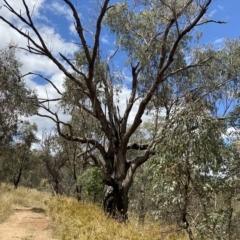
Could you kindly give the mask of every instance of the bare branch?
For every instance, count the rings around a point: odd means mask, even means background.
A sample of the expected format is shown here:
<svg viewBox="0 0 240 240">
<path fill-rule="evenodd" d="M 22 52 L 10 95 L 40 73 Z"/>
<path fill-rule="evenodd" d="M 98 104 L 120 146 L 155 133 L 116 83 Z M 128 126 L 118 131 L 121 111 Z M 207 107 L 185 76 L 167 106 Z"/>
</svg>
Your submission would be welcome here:
<svg viewBox="0 0 240 240">
<path fill-rule="evenodd" d="M 139 64 L 138 62 L 136 66 L 132 66 L 132 90 L 131 95 L 128 102 L 125 112 L 123 116 L 122 123 L 121 133 L 125 135 L 126 129 L 128 118 L 132 108 L 135 101 L 136 94 L 138 81 L 138 75 L 140 71 Z"/>
<path fill-rule="evenodd" d="M 67 140 L 82 143 L 88 143 L 92 145 L 93 147 L 98 149 L 103 157 L 104 159 L 106 155 L 106 153 L 105 149 L 97 140 L 90 138 L 82 138 L 74 136 L 73 133 L 71 124 L 60 121 L 57 114 L 52 112 L 48 109 L 45 110 L 51 113 L 54 117 L 48 115 L 37 113 L 37 115 L 44 118 L 48 118 L 55 122 L 57 127 L 58 133 L 59 135 Z M 67 126 L 69 129 L 70 135 L 68 134 L 64 134 L 62 131 L 60 126 L 61 124 Z"/>
<path fill-rule="evenodd" d="M 102 7 L 101 11 L 97 20 L 95 36 L 95 40 L 93 50 L 91 62 L 89 65 L 89 75 L 91 79 L 91 74 L 93 74 L 94 66 L 95 61 L 98 53 L 99 47 L 99 41 L 101 30 L 102 21 L 105 15 L 105 14 L 108 9 L 108 4 L 110 0 L 105 0 Z"/>
<path fill-rule="evenodd" d="M 64 0 L 71 9 L 73 14 L 73 16 L 76 22 L 75 27 L 76 29 L 82 44 L 84 52 L 85 52 L 86 57 L 88 61 L 89 64 L 91 62 L 91 58 L 90 53 L 88 49 L 88 48 L 83 32 L 83 28 L 79 17 L 76 9 L 70 0 Z"/>
<path fill-rule="evenodd" d="M 62 98 L 50 99 L 40 99 L 42 98 L 38 99 L 39 104 L 47 103 L 52 102 L 60 101 L 61 99 Z"/>
<path fill-rule="evenodd" d="M 205 25 L 203 24 L 211 23 L 224 24 L 229 23 L 226 21 L 221 21 L 211 20 L 207 20 L 205 21 L 204 21 L 198 24 L 196 24 L 196 26 Z"/>
<path fill-rule="evenodd" d="M 31 72 L 28 73 L 23 75 L 22 77 L 24 77 L 30 75 L 34 75 L 40 77 L 46 81 L 50 83 L 57 92 L 58 94 L 62 95 L 62 93 L 60 91 L 53 82 L 49 79 L 45 77 L 40 74 Z"/>
<path fill-rule="evenodd" d="M 85 80 L 86 82 L 88 80 L 86 75 L 82 72 L 77 69 L 69 60 L 69 59 L 66 58 L 63 54 L 59 53 L 59 54 L 62 58 L 64 60 L 70 65 L 73 71 L 81 75 Z"/>
<path fill-rule="evenodd" d="M 171 72 L 164 77 L 163 80 L 164 81 L 171 76 L 183 71 L 188 69 L 200 66 L 204 66 L 206 62 L 207 62 L 212 58 L 210 57 L 198 63 L 194 64 L 190 64 L 186 66 L 175 70 L 176 71 Z"/>
</svg>

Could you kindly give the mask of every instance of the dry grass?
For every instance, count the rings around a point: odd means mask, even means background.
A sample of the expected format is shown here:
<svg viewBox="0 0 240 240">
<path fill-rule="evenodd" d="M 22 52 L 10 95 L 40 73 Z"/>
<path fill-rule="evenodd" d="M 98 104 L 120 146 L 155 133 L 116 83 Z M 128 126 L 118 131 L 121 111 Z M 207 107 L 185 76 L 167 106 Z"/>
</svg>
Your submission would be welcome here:
<svg viewBox="0 0 240 240">
<path fill-rule="evenodd" d="M 60 239 L 65 240 L 79 239 L 84 240 L 92 240 L 90 239 L 99 240 L 121 240 L 125 239 L 130 240 L 148 240 L 146 239 L 157 240 L 163 239 L 166 240 L 187 240 L 187 238 L 183 236 L 178 235 L 175 233 L 171 233 L 164 237 L 163 236 L 160 231 L 160 227 L 155 224 L 147 224 L 143 227 L 138 225 L 134 222 L 130 222 L 126 224 L 120 224 L 113 220 L 105 216 L 101 208 L 95 205 L 91 204 L 82 203 L 72 199 L 62 197 L 58 197 L 50 202 L 49 207 L 50 211 L 50 215 L 53 219 L 55 228 L 55 232 Z"/>
<path fill-rule="evenodd" d="M 11 193 L 11 189 L 8 189 L 8 188 L 1 185 L 0 188 L 0 203 L 1 201 L 0 208 L 0 223 L 6 220 L 13 212 L 13 208 L 12 204 L 13 198 Z"/>
<path fill-rule="evenodd" d="M 31 190 L 21 187 L 17 188 L 19 189 L 14 189 L 14 187 L 10 185 L 2 183 L 0 183 L 0 222 L 4 221 L 12 214 L 14 210 L 14 206 L 33 207 L 39 208 L 46 209 L 46 205 L 44 203 L 45 201 L 50 199 L 51 195 L 47 193 L 42 193 L 38 191 L 33 189 Z"/>
<path fill-rule="evenodd" d="M 168 234 L 162 234 L 160 227 L 153 223 L 149 222 L 143 226 L 139 226 L 136 221 L 131 221 L 126 224 L 120 224 L 113 220 L 105 216 L 101 208 L 93 204 L 78 202 L 74 199 L 63 197 L 53 197 L 48 193 L 39 192 L 36 190 L 28 190 L 25 188 L 14 189 L 12 186 L 4 184 L 0 184 L 0 222 L 4 221 L 14 212 L 14 206 L 18 205 L 26 207 L 30 207 L 38 209 L 44 209 L 53 221 L 55 239 L 56 238 L 63 240 L 71 240 L 75 239 L 84 240 L 116 240 L 149 240 L 147 239 L 156 240 L 187 240 L 188 238 L 175 232 L 172 232 Z"/>
</svg>

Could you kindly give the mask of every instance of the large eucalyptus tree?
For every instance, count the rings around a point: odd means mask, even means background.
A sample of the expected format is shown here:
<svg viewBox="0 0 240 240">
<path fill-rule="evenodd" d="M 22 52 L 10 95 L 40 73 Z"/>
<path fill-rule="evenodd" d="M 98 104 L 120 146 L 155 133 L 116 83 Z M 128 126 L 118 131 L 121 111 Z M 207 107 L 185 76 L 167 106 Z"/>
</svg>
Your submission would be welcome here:
<svg viewBox="0 0 240 240">
<path fill-rule="evenodd" d="M 70 58 L 62 52 L 55 56 L 39 31 L 34 21 L 32 11 L 28 6 L 27 0 L 22 0 L 25 13 L 16 11 L 10 1 L 4 0 L 4 7 L 20 21 L 27 28 L 20 28 L 0 14 L 0 19 L 14 29 L 28 41 L 25 50 L 32 54 L 46 56 L 63 72 L 66 77 L 64 93 L 48 79 L 43 75 L 44 79 L 51 83 L 60 96 L 59 100 L 65 111 L 73 115 L 75 120 L 78 119 L 84 131 L 78 131 L 69 123 L 62 122 L 57 113 L 53 112 L 49 104 L 57 99 L 47 99 L 39 101 L 39 107 L 43 108 L 47 113 L 40 116 L 52 119 L 56 124 L 59 135 L 70 141 L 76 141 L 84 145 L 88 156 L 92 157 L 94 163 L 102 169 L 106 186 L 104 204 L 105 210 L 121 221 L 127 220 L 128 200 L 128 193 L 133 181 L 133 176 L 138 167 L 147 161 L 154 154 L 153 147 L 156 134 L 151 135 L 147 144 L 139 144 L 130 140 L 132 136 L 142 123 L 142 118 L 147 111 L 152 110 L 156 118 L 154 131 L 159 128 L 158 119 L 161 109 L 165 108 L 164 114 L 169 117 L 172 107 L 183 99 L 191 98 L 192 89 L 205 89 L 204 83 L 209 82 L 205 79 L 200 77 L 199 81 L 192 77 L 192 72 L 195 68 L 201 72 L 213 55 L 215 51 L 208 51 L 204 55 L 204 49 L 198 50 L 193 48 L 198 26 L 212 22 L 217 22 L 208 18 L 207 12 L 212 0 L 155 0 L 119 1 L 102 0 L 91 7 L 98 8 L 98 12 L 85 27 L 83 22 L 91 17 L 78 12 L 72 0 L 61 0 L 64 5 L 72 11 L 78 38 L 79 51 L 75 54 L 74 58 Z M 116 50 L 107 59 L 100 43 L 102 29 L 109 31 L 115 39 Z M 208 86 L 208 90 L 200 92 L 196 91 L 196 99 L 203 97 L 230 80 L 223 76 L 215 78 Z M 125 109 L 119 107 L 117 99 L 123 86 L 121 82 L 128 80 L 128 89 L 130 93 L 126 100 Z M 115 57 L 124 56 L 126 73 L 121 75 L 117 66 L 113 66 Z M 128 150 L 137 150 L 135 156 L 130 159 L 126 158 Z M 61 125 L 65 125 L 63 132 Z M 133 112 L 135 106 L 137 110 Z"/>
</svg>

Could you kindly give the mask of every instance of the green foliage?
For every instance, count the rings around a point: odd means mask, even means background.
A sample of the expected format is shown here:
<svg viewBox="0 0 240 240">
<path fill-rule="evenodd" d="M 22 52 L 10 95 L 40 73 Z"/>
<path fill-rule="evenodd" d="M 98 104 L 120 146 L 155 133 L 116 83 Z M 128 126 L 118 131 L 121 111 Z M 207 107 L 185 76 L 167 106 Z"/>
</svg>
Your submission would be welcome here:
<svg viewBox="0 0 240 240">
<path fill-rule="evenodd" d="M 180 23 L 178 27 L 173 27 L 171 28 L 167 38 L 163 40 L 163 33 L 167 23 L 172 16 L 171 8 L 169 6 L 178 11 L 183 8 L 187 1 L 176 2 L 148 1 L 144 2 L 139 0 L 138 3 L 132 6 L 130 2 L 119 3 L 109 10 L 106 18 L 105 23 L 112 33 L 115 34 L 117 40 L 116 42 L 118 47 L 127 54 L 127 65 L 134 62 L 139 62 L 141 69 L 141 73 L 139 77 L 138 88 L 138 94 L 144 96 L 156 79 L 159 69 L 159 63 L 162 54 L 168 54 L 174 42 L 178 37 L 179 32 L 183 26 Z M 173 63 L 169 66 L 164 75 L 170 74 L 170 72 L 187 65 L 186 59 L 185 55 L 191 55 L 191 48 L 188 47 L 194 39 L 191 32 L 183 37 L 179 43 L 175 53 Z M 197 11 L 197 7 L 193 5 L 182 16 L 183 19 L 186 14 L 192 14 L 194 11 L 194 7 L 196 7 L 195 11 Z M 167 48 L 162 53 L 163 46 Z"/>
<path fill-rule="evenodd" d="M 15 46 L 9 44 L 9 47 L 0 50 L 0 147 L 5 145 L 12 141 L 13 137 L 17 132 L 19 116 L 32 114 L 36 112 L 36 97 L 33 91 L 29 90 L 24 82 L 22 81 L 21 76 L 19 69 L 21 65 L 15 54 Z"/>
<path fill-rule="evenodd" d="M 20 181 L 23 176 L 27 178 L 29 172 L 36 167 L 31 161 L 32 150 L 31 149 L 33 143 L 37 143 L 39 141 L 36 137 L 37 128 L 36 124 L 32 124 L 28 121 L 24 121 L 24 122 L 20 124 L 18 129 L 14 140 L 8 148 L 5 148 L 4 155 L 3 153 L 0 160 L 1 164 L 0 173 L 0 177 L 1 181 L 10 182 L 14 183 L 17 188 Z"/>
<path fill-rule="evenodd" d="M 235 187 L 230 187 L 233 182 L 238 186 L 239 180 L 232 170 L 232 163 L 237 160 L 235 152 L 230 146 L 226 145 L 222 137 L 226 129 L 225 123 L 211 116 L 209 112 L 204 104 L 192 103 L 178 106 L 173 112 L 170 119 L 165 122 L 159 133 L 159 138 L 155 149 L 157 153 L 152 167 L 154 170 L 156 181 L 155 189 L 157 189 L 156 199 L 159 201 L 159 210 L 154 214 L 164 222 L 170 224 L 177 223 L 188 232 L 189 236 L 193 236 L 197 239 L 224 239 L 228 236 L 236 236 L 232 229 L 235 224 L 233 220 L 233 215 L 239 217 L 238 204 L 234 199 L 239 194 Z M 234 177 L 234 181 L 230 180 Z"/>
<path fill-rule="evenodd" d="M 95 167 L 91 167 L 87 169 L 86 169 L 82 175 L 78 177 L 78 182 L 83 186 L 83 190 L 87 196 L 89 196 L 93 197 L 93 198 L 94 203 L 97 199 L 99 203 L 100 202 L 102 197 L 103 192 L 103 188 L 104 186 L 102 182 L 102 174 L 101 170 Z"/>
</svg>

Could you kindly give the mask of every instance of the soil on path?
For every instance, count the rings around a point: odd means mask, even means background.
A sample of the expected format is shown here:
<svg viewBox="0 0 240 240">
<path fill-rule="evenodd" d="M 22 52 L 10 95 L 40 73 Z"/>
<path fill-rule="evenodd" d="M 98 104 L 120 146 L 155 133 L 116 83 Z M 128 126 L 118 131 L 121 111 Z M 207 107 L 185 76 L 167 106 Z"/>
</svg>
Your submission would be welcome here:
<svg viewBox="0 0 240 240">
<path fill-rule="evenodd" d="M 41 210 L 43 209 L 34 208 L 15 207 L 14 213 L 10 216 L 8 220 L 0 225 L 0 240 L 17 240 L 15 239 L 22 240 L 55 240 L 52 237 L 51 222 Z"/>
</svg>

